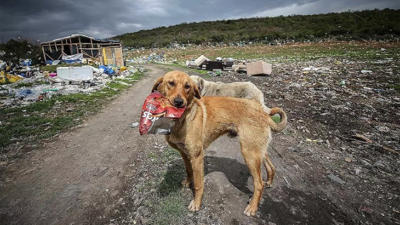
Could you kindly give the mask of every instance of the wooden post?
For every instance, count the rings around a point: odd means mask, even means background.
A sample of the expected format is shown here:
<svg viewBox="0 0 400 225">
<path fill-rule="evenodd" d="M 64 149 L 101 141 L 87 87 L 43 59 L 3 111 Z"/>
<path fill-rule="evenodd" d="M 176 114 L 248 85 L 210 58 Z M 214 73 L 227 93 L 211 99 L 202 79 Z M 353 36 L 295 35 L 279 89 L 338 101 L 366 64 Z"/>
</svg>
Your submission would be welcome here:
<svg viewBox="0 0 400 225">
<path fill-rule="evenodd" d="M 44 46 L 42 44 L 42 50 L 44 58 L 44 61 L 48 60 L 46 59 L 46 55 L 44 50 Z"/>
<path fill-rule="evenodd" d="M 58 51 L 57 42 L 54 42 L 56 50 L 57 51 Z"/>
<path fill-rule="evenodd" d="M 81 41 L 81 36 L 78 36 L 79 46 L 80 52 L 81 53 L 83 54 L 82 46 Z M 79 50 L 77 51 L 78 53 L 79 51 Z"/>
<path fill-rule="evenodd" d="M 61 40 L 61 53 L 62 55 L 65 54 L 64 51 L 64 46 L 63 41 L 65 40 Z"/>
<path fill-rule="evenodd" d="M 93 58 L 93 45 L 92 38 L 90 38 L 91 44 L 91 49 L 92 47 L 91 51 L 91 55 Z"/>
<path fill-rule="evenodd" d="M 72 47 L 72 42 L 71 38 L 69 38 L 70 44 L 69 43 L 70 49 L 70 54 L 72 55 L 73 54 Z"/>
</svg>

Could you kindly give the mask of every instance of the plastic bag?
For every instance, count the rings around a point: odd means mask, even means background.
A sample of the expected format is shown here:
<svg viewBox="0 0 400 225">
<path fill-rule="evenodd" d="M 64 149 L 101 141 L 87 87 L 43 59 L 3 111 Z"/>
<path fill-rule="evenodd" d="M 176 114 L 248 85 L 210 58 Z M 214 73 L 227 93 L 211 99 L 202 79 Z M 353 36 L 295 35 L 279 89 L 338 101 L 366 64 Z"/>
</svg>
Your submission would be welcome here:
<svg viewBox="0 0 400 225">
<path fill-rule="evenodd" d="M 142 108 L 140 123 L 139 127 L 139 131 L 141 135 L 149 133 L 152 134 L 161 134 L 166 135 L 170 133 L 175 123 L 174 120 L 180 118 L 184 112 L 186 108 L 177 108 L 170 104 L 168 100 L 162 94 L 158 92 L 153 92 L 146 98 Z"/>
</svg>

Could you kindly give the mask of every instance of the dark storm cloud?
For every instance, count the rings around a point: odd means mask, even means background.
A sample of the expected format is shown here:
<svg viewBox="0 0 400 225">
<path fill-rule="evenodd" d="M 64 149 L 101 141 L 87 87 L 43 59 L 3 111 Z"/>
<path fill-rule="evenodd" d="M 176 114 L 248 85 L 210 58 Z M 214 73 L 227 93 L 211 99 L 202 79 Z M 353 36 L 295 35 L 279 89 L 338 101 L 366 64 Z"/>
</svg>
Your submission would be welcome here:
<svg viewBox="0 0 400 225">
<path fill-rule="evenodd" d="M 0 5 L 0 38 L 4 40 L 20 37 L 36 39 L 46 41 L 76 33 L 80 33 L 95 37 L 104 38 L 145 29 L 151 29 L 156 27 L 173 25 L 185 22 L 194 22 L 263 16 L 272 16 L 298 14 L 309 14 L 380 8 L 400 8 L 400 0 L 384 0 L 380 1 L 362 0 L 338 0 L 334 1 L 326 0 L 303 0 L 299 1 L 291 0 L 254 0 L 250 1 L 228 0 L 212 0 L 198 1 L 176 0 L 126 0 L 112 1 L 100 0 L 96 1 L 88 0 L 39 0 L 35 1 L 11 0 L 1 0 Z"/>
</svg>

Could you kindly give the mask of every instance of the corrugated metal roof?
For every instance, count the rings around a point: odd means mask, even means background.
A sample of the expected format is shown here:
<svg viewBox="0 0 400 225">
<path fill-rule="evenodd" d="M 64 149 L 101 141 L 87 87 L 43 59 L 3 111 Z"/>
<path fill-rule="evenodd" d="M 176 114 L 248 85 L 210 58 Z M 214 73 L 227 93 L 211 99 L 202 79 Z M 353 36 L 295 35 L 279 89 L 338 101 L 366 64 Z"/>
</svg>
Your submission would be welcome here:
<svg viewBox="0 0 400 225">
<path fill-rule="evenodd" d="M 118 40 L 104 39 L 100 39 L 92 37 L 82 34 L 72 34 L 72 35 L 61 38 L 58 38 L 51 41 L 44 42 L 40 43 L 43 44 L 55 42 L 60 41 L 66 39 L 78 37 L 81 36 L 79 37 L 84 37 L 95 40 L 103 42 L 108 42 L 119 43 L 119 41 Z"/>
</svg>

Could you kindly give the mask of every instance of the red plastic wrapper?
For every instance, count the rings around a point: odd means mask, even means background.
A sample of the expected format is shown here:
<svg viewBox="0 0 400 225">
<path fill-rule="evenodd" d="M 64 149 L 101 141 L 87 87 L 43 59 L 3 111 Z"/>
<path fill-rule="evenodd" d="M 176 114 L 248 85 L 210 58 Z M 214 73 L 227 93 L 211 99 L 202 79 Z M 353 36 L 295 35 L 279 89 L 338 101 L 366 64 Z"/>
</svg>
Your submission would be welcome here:
<svg viewBox="0 0 400 225">
<path fill-rule="evenodd" d="M 163 134 L 165 135 L 170 133 L 175 123 L 174 123 L 173 119 L 177 119 L 181 117 L 184 112 L 186 108 L 177 108 L 172 105 L 160 92 L 155 91 L 146 98 L 142 108 L 140 123 L 139 127 L 139 131 L 141 135 L 150 133 L 151 134 Z"/>
</svg>

